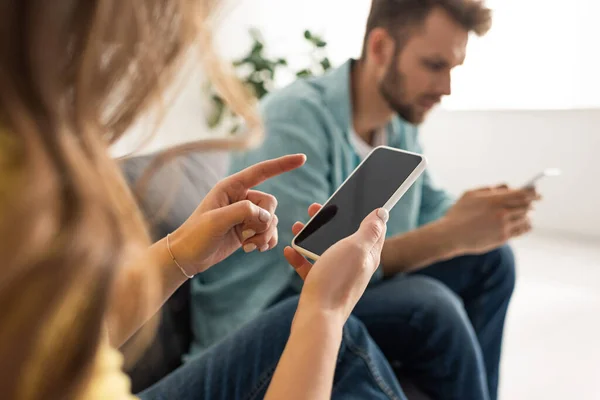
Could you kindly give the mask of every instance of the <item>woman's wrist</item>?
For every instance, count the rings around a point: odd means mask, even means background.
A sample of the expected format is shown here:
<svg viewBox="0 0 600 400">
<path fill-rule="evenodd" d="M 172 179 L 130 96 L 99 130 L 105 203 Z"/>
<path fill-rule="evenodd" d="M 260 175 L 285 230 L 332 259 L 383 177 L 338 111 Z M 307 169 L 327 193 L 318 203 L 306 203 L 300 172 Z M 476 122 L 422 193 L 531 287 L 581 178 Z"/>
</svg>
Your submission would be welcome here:
<svg viewBox="0 0 600 400">
<path fill-rule="evenodd" d="M 166 239 L 165 237 L 166 245 L 167 249 L 172 261 L 186 278 L 191 279 L 193 278 L 195 274 L 188 272 L 186 267 L 183 266 L 178 260 L 173 251 L 171 244 L 171 234 L 167 234 Z"/>
<path fill-rule="evenodd" d="M 326 309 L 318 305 L 308 301 L 305 301 L 301 296 L 292 326 L 292 331 L 309 329 L 310 330 L 333 335 L 339 336 L 341 341 L 342 330 L 347 318 L 341 311 Z"/>
<path fill-rule="evenodd" d="M 193 232 L 187 232 L 184 225 L 166 237 L 170 255 L 172 255 L 172 261 L 180 271 L 182 273 L 188 278 L 195 275 L 201 271 L 204 271 L 211 267 L 211 265 L 200 264 L 197 259 L 200 256 L 191 256 L 193 253 L 189 243 L 190 239 L 193 235 Z"/>
<path fill-rule="evenodd" d="M 173 250 L 169 250 L 169 244 L 166 237 L 152 245 L 150 249 L 151 255 L 161 272 L 163 280 L 173 285 L 182 285 L 188 278 L 173 259 L 171 253 L 175 254 Z"/>
</svg>

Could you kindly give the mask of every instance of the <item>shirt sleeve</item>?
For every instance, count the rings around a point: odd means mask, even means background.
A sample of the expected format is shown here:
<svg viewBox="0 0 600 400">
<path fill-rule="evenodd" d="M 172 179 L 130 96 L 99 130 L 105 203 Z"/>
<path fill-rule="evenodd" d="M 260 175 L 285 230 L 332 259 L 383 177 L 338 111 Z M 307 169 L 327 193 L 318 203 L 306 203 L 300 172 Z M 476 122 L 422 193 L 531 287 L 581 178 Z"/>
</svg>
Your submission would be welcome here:
<svg viewBox="0 0 600 400">
<path fill-rule="evenodd" d="M 436 182 L 431 170 L 428 167 L 422 175 L 423 184 L 422 185 L 422 196 L 418 221 L 418 225 L 421 226 L 431 223 L 443 217 L 447 212 L 450 207 L 454 204 L 455 200 L 451 195 Z M 424 153 L 423 147 L 418 139 L 416 139 L 417 151 L 422 154 Z"/>
<path fill-rule="evenodd" d="M 423 174 L 422 198 L 419 216 L 419 227 L 435 221 L 443 217 L 454 203 L 454 198 L 445 190 L 439 186 L 437 184 L 432 177 L 431 172 L 426 170 Z"/>
<path fill-rule="evenodd" d="M 420 227 L 435 221 L 443 217 L 455 201 L 454 197 L 437 183 L 429 166 L 423 173 L 420 179 L 422 189 L 420 203 L 418 206 L 418 212 L 417 225 Z M 424 155 L 424 150 L 420 140 L 419 129 L 414 126 L 409 126 L 400 122 L 402 131 L 403 129 L 405 143 L 399 147 Z"/>
</svg>

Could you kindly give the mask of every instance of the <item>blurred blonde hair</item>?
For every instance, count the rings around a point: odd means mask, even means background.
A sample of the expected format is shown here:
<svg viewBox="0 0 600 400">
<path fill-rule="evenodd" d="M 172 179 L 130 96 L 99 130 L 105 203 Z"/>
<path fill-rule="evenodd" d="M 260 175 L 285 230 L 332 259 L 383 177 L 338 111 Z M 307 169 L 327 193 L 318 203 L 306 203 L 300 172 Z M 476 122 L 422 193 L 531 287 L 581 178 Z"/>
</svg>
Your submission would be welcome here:
<svg viewBox="0 0 600 400">
<path fill-rule="evenodd" d="M 150 105 L 156 103 L 171 81 L 187 51 L 196 41 L 200 45 L 204 67 L 231 107 L 246 120 L 249 134 L 234 140 L 218 140 L 183 146 L 170 151 L 160 162 L 180 152 L 209 148 L 243 148 L 260 138 L 260 122 L 248 93 L 234 77 L 230 67 L 220 61 L 212 48 L 212 32 L 217 0 L 0 0 L 0 239 L 0 322 L 0 392 L 5 399 L 75 399 L 88 378 L 99 344 L 117 272 L 143 254 L 150 242 L 142 217 L 115 161 L 109 155 L 108 150 Z M 152 276 L 133 277 L 139 284 L 125 302 L 132 312 L 142 312 L 155 288 Z"/>
</svg>

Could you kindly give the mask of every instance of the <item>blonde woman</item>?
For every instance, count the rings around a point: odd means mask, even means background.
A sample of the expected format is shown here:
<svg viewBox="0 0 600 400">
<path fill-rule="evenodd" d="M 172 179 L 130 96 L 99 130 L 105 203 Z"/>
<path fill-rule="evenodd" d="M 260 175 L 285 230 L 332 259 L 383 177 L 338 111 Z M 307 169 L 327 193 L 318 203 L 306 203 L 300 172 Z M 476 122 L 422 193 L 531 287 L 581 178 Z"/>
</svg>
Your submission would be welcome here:
<svg viewBox="0 0 600 400">
<path fill-rule="evenodd" d="M 210 19 L 216 0 L 0 0 L 0 314 L 0 393 L 3 399 L 29 400 L 38 399 L 131 399 L 128 380 L 120 371 L 122 358 L 117 349 L 150 318 L 179 285 L 250 243 L 267 252 L 277 244 L 276 200 L 271 195 L 251 190 L 257 183 L 301 166 L 305 157 L 293 155 L 255 165 L 219 183 L 185 224 L 173 234 L 151 245 L 137 208 L 108 149 L 159 96 L 191 44 L 201 42 L 205 66 L 232 106 L 254 127 L 259 123 L 235 82 L 226 77 L 210 49 Z M 335 245 L 314 267 L 288 248 L 286 253 L 306 283 L 299 302 L 282 303 L 203 356 L 186 365 L 138 397 L 145 399 L 245 399 L 404 398 L 390 368 L 361 325 L 348 317 L 379 262 L 388 214 L 374 210 L 355 235 Z M 256 233 L 250 240 L 247 231 Z"/>
</svg>

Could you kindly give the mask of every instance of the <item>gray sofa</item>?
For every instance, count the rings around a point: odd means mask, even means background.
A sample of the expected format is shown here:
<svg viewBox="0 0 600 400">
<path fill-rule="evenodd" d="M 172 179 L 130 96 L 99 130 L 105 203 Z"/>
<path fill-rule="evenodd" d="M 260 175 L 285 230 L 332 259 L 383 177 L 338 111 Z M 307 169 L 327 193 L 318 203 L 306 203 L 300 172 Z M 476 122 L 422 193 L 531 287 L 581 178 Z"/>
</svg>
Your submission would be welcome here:
<svg viewBox="0 0 600 400">
<path fill-rule="evenodd" d="M 163 166 L 152 178 L 140 205 L 149 221 L 153 238 L 158 240 L 177 228 L 188 218 L 211 188 L 223 177 L 227 174 L 229 159 L 227 154 L 215 152 L 213 153 L 191 153 L 180 157 Z M 131 378 L 133 392 L 137 393 L 153 384 L 181 365 L 182 358 L 189 350 L 192 338 L 190 320 L 189 282 L 178 289 L 163 307 L 161 322 L 154 340 L 134 367 L 126 371 Z M 128 158 L 121 163 L 122 170 L 129 184 L 133 186 L 153 159 L 152 155 Z M 402 379 L 402 386 L 410 400 L 427 400 L 409 381 Z M 158 211 L 163 218 L 155 218 Z"/>
</svg>

